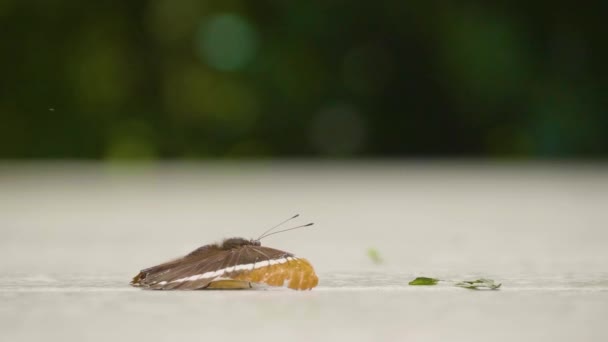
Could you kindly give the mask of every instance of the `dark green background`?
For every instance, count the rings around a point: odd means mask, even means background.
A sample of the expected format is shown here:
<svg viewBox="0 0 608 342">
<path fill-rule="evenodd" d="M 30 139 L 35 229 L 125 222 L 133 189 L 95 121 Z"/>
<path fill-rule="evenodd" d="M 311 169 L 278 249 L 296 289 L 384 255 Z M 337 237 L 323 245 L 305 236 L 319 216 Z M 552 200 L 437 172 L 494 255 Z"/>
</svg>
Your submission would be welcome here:
<svg viewBox="0 0 608 342">
<path fill-rule="evenodd" d="M 0 5 L 1 54 L 0 103 L 0 158 L 25 158 L 148 159 L 268 157 L 427 157 L 604 158 L 608 151 L 606 96 L 608 89 L 607 1 L 576 3 L 508 1 L 504 6 L 481 1 L 449 2 L 427 1 L 177 1 L 167 0 L 145 1 L 1 0 Z"/>
</svg>

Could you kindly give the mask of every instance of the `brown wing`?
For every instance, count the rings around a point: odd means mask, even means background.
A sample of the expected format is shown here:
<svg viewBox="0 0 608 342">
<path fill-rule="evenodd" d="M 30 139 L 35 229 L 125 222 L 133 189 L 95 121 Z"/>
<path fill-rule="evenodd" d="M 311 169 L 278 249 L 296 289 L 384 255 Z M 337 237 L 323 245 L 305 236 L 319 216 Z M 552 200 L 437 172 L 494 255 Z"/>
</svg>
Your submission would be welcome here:
<svg viewBox="0 0 608 342">
<path fill-rule="evenodd" d="M 213 281 L 234 280 L 261 283 L 265 283 L 272 286 L 282 286 L 287 280 L 290 288 L 299 290 L 310 289 L 318 284 L 318 279 L 310 263 L 303 259 L 296 258 L 291 254 L 274 248 L 247 245 L 235 249 L 225 250 L 204 246 L 182 258 L 143 270 L 132 281 L 132 285 L 153 289 L 172 290 L 190 290 L 206 288 Z"/>
<path fill-rule="evenodd" d="M 152 289 L 161 289 L 165 290 L 174 289 L 182 289 L 186 290 L 204 288 L 214 279 L 210 275 L 215 271 L 222 268 L 232 251 L 226 251 L 208 246 L 203 246 L 184 257 L 142 270 L 140 273 L 133 278 L 131 285 Z M 195 278 L 192 276 L 208 274 L 204 277 Z"/>
</svg>

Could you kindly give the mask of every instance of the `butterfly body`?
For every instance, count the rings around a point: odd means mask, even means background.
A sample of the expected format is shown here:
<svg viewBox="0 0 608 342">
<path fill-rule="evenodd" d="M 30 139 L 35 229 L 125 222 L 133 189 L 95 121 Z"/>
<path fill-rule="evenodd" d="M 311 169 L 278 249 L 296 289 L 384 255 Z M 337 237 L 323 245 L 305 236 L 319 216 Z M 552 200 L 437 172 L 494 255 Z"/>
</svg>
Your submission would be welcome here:
<svg viewBox="0 0 608 342">
<path fill-rule="evenodd" d="M 290 253 L 269 247 L 261 246 L 259 239 L 246 239 L 237 237 L 226 239 L 220 243 L 202 246 L 183 257 L 154 266 L 143 270 L 132 279 L 131 285 L 148 289 L 167 290 L 188 290 L 209 289 L 246 288 L 251 287 L 251 283 L 261 283 L 273 286 L 282 286 L 286 284 L 290 289 L 301 290 L 311 289 L 318 284 L 318 279 L 311 264 L 307 260 L 296 257 Z"/>
</svg>

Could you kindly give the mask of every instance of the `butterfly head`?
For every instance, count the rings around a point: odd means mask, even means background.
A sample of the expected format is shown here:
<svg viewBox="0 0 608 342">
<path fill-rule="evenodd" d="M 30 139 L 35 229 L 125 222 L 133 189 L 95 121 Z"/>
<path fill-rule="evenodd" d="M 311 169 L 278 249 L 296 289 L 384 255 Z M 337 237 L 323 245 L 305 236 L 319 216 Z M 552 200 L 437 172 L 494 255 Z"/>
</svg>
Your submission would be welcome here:
<svg viewBox="0 0 608 342">
<path fill-rule="evenodd" d="M 259 240 L 251 239 L 250 240 L 242 238 L 228 238 L 230 239 L 225 239 L 221 244 L 221 249 L 228 250 L 241 247 L 247 245 L 260 246 L 261 244 Z"/>
<path fill-rule="evenodd" d="M 276 228 L 280 226 L 284 223 L 293 219 L 300 215 L 296 215 L 269 229 L 261 235 L 256 239 L 232 238 L 226 239 L 221 243 L 215 245 L 224 250 L 229 250 L 242 247 L 243 246 L 261 246 L 260 240 L 268 236 L 287 231 L 300 228 L 307 227 L 313 225 L 313 223 L 311 223 L 291 228 L 272 232 Z"/>
</svg>

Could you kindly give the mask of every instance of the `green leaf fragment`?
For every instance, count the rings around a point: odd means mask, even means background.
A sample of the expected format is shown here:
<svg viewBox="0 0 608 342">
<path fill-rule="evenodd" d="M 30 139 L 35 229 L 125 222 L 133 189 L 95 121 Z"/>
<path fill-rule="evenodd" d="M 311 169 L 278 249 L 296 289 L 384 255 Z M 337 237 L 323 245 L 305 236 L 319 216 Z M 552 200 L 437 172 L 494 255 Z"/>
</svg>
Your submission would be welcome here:
<svg viewBox="0 0 608 342">
<path fill-rule="evenodd" d="M 381 264 L 383 261 L 378 251 L 374 248 L 369 248 L 367 252 L 368 256 L 374 264 Z"/>
<path fill-rule="evenodd" d="M 495 283 L 494 280 L 489 279 L 485 279 L 481 278 L 483 279 L 479 279 L 471 281 L 462 281 L 455 284 L 455 286 L 461 287 L 469 289 L 475 289 L 486 288 L 491 290 L 495 290 L 499 288 L 503 284 L 499 283 Z"/>
<path fill-rule="evenodd" d="M 409 285 L 427 285 L 425 286 L 432 285 L 436 285 L 439 281 L 439 279 L 430 278 L 426 277 L 417 277 L 417 278 L 409 282 Z"/>
</svg>

